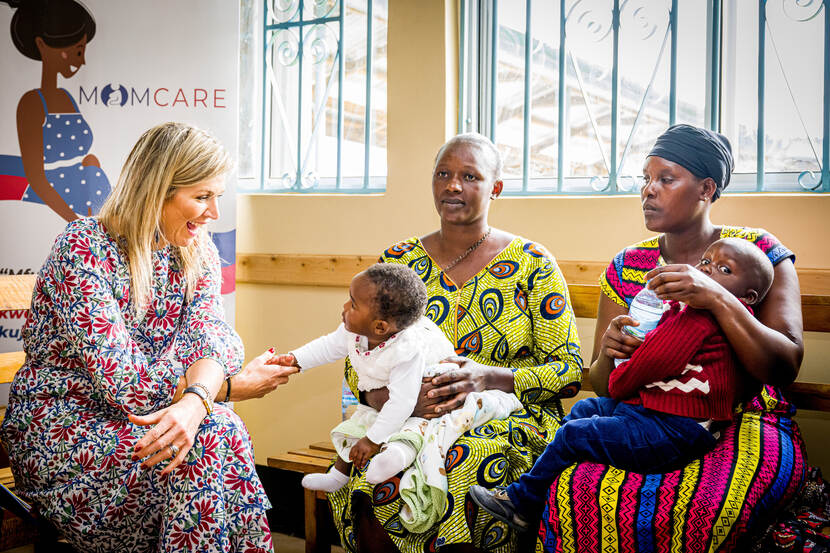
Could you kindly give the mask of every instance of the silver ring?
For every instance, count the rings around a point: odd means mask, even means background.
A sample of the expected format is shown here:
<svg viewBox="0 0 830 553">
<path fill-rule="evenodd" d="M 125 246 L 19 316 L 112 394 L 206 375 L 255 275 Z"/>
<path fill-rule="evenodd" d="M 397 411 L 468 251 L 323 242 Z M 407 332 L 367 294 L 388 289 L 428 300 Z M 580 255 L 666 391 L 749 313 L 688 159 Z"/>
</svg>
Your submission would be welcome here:
<svg viewBox="0 0 830 553">
<path fill-rule="evenodd" d="M 180 448 L 173 444 L 169 444 L 168 448 L 170 452 L 170 458 L 174 458 L 178 453 Z"/>
</svg>

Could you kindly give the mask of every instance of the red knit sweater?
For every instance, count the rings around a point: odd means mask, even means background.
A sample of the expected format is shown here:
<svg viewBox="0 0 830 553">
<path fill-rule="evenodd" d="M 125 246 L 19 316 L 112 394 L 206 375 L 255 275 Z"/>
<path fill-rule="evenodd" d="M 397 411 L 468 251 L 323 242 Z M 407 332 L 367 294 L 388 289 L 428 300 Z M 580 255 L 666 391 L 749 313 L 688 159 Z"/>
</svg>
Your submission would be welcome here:
<svg viewBox="0 0 830 553">
<path fill-rule="evenodd" d="M 669 310 L 664 313 L 656 329 L 650 332 L 631 358 L 612 371 L 609 378 L 609 392 L 612 398 L 629 403 L 640 404 L 656 411 L 699 419 L 731 420 L 734 406 L 740 396 L 747 377 L 738 367 L 734 354 L 718 325 L 709 312 L 681 306 L 673 300 Z"/>
</svg>

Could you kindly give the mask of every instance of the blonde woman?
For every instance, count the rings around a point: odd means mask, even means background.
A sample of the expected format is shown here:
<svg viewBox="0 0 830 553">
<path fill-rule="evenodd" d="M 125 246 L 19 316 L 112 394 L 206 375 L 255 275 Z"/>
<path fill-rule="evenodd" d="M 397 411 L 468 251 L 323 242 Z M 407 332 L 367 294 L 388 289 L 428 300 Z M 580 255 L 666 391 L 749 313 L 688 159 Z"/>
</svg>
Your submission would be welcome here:
<svg viewBox="0 0 830 553">
<path fill-rule="evenodd" d="M 264 511 L 270 506 L 256 474 L 250 439 L 240 418 L 213 400 L 239 400 L 260 396 L 286 381 L 293 369 L 263 365 L 268 351 L 241 370 L 243 351 L 239 337 L 223 319 L 220 297 L 220 272 L 217 252 L 204 227 L 219 216 L 218 205 L 231 159 L 211 135 L 185 124 L 165 123 L 147 131 L 130 152 L 117 185 L 97 217 L 74 220 L 58 238 L 36 281 L 30 317 L 23 330 L 26 361 L 14 380 L 1 436 L 9 447 L 18 490 L 80 551 L 271 551 L 271 537 Z"/>
</svg>

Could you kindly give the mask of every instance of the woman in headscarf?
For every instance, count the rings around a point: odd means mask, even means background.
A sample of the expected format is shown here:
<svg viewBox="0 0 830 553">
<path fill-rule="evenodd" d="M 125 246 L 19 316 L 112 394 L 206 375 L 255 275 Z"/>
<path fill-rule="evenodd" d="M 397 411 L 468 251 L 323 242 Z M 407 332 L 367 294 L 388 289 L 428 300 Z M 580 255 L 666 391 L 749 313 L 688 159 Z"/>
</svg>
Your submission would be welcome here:
<svg viewBox="0 0 830 553">
<path fill-rule="evenodd" d="M 712 224 L 709 210 L 729 183 L 734 164 L 729 141 L 719 133 L 686 125 L 674 125 L 658 138 L 644 165 L 641 199 L 646 228 L 661 234 L 620 251 L 600 278 L 601 288 L 590 377 L 597 395 L 608 395 L 608 377 L 614 366 L 600 351 L 612 358 L 628 358 L 641 342 L 623 332 L 617 316 L 627 314 L 631 300 L 647 283 L 662 300 L 678 300 L 692 307 L 710 311 L 719 324 L 742 366 L 760 383 L 755 397 L 746 401 L 731 425 L 720 429 L 720 440 L 713 452 L 677 471 L 661 475 L 640 475 L 586 462 L 568 468 L 553 485 L 543 521 L 545 550 L 574 549 L 577 542 L 581 551 L 607 550 L 648 551 L 675 548 L 686 551 L 723 551 L 740 547 L 741 539 L 779 506 L 787 503 L 803 478 L 804 460 L 801 439 L 790 418 L 794 411 L 774 387 L 788 384 L 796 378 L 803 354 L 800 294 L 793 253 L 765 230 Z M 693 267 L 711 243 L 724 237 L 738 237 L 756 244 L 774 264 L 774 281 L 768 294 L 753 315 L 728 291 Z"/>
</svg>

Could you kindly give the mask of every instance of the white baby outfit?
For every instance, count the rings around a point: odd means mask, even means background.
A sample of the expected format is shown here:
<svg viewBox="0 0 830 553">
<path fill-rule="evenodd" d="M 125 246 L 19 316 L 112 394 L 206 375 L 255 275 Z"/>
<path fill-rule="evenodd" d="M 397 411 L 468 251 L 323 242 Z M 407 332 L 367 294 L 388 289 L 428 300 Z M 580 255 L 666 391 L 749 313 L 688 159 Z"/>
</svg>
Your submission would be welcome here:
<svg viewBox="0 0 830 553">
<path fill-rule="evenodd" d="M 447 491 L 446 476 L 442 474 L 447 451 L 464 432 L 495 418 L 504 418 L 522 406 L 515 395 L 496 390 L 468 394 L 464 406 L 441 417 L 429 420 L 411 417 L 424 376 L 432 376 L 458 365 L 438 363 L 456 353 L 452 345 L 440 329 L 427 317 L 422 318 L 371 350 L 366 337 L 349 332 L 342 323 L 334 332 L 316 339 L 292 352 L 302 371 L 348 357 L 358 377 L 358 390 L 365 391 L 386 387 L 389 392 L 389 399 L 379 412 L 361 403 L 353 415 L 332 430 L 332 442 L 340 457 L 348 463 L 351 447 L 364 435 L 377 444 L 398 441 L 406 443 L 418 453 L 413 466 L 406 470 L 401 480 L 401 495 L 405 505 L 401 512 L 401 522 L 412 532 L 423 532 L 435 523 L 444 511 Z"/>
<path fill-rule="evenodd" d="M 367 338 L 348 331 L 342 322 L 334 332 L 316 339 L 292 352 L 302 371 L 348 357 L 358 377 L 358 389 L 363 392 L 385 387 L 389 390 L 389 399 L 378 414 L 376 422 L 367 430 L 366 435 L 371 441 L 378 444 L 386 442 L 392 434 L 399 431 L 415 406 L 425 368 L 455 354 L 454 348 L 437 326 L 425 316 L 369 351 Z M 348 453 L 344 459 L 348 461 Z"/>
</svg>

